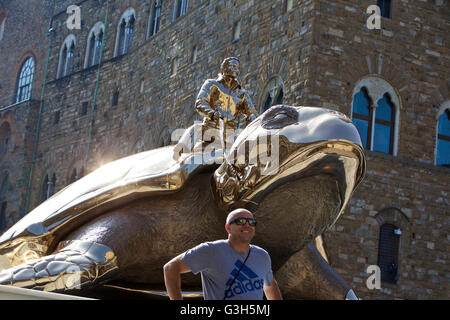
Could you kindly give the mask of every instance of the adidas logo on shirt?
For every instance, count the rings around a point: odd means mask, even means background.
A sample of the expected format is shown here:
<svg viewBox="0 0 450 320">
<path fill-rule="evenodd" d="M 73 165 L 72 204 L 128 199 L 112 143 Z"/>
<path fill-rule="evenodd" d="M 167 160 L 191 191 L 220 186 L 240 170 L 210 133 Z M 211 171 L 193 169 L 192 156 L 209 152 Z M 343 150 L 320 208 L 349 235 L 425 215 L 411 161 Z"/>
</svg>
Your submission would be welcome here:
<svg viewBox="0 0 450 320">
<path fill-rule="evenodd" d="M 234 297 L 235 295 L 239 295 L 243 294 L 257 290 L 262 290 L 264 283 L 264 279 L 260 279 L 255 272 L 245 265 L 242 267 L 243 263 L 239 259 L 235 263 L 235 268 L 231 271 L 231 275 L 226 284 L 227 289 L 232 282 L 241 267 L 242 268 L 232 287 L 226 293 L 226 298 L 228 299 Z"/>
</svg>

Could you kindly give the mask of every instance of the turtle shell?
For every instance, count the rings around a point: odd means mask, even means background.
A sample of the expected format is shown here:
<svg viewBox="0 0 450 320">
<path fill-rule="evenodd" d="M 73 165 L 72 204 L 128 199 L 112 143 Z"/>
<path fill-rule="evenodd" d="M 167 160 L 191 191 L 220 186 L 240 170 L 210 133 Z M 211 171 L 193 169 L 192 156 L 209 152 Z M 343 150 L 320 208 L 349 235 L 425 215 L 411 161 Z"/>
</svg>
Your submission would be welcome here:
<svg viewBox="0 0 450 320">
<path fill-rule="evenodd" d="M 193 172 L 203 165 L 192 161 L 185 161 L 194 154 L 188 154 L 183 157 L 174 157 L 174 146 L 169 146 L 140 153 L 111 162 L 103 166 L 66 187 L 45 201 L 25 216 L 0 237 L 0 250 L 11 247 L 13 240 L 24 240 L 42 243 L 48 249 L 60 238 L 62 234 L 90 220 L 94 216 L 114 206 L 154 193 L 168 193 L 178 191 Z M 38 237 L 41 241 L 36 241 Z"/>
</svg>

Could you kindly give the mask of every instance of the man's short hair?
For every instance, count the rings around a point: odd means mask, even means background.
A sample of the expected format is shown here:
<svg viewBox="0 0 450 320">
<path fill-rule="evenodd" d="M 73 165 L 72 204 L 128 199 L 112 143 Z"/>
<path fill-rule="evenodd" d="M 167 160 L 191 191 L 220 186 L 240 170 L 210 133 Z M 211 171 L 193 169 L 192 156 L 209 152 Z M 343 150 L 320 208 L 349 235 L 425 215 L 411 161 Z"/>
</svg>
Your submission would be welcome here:
<svg viewBox="0 0 450 320">
<path fill-rule="evenodd" d="M 220 66 L 220 69 L 221 71 L 224 70 L 225 67 L 228 66 L 229 62 L 233 60 L 236 60 L 240 65 L 240 62 L 238 58 L 236 57 L 228 57 L 224 59 Z"/>
</svg>

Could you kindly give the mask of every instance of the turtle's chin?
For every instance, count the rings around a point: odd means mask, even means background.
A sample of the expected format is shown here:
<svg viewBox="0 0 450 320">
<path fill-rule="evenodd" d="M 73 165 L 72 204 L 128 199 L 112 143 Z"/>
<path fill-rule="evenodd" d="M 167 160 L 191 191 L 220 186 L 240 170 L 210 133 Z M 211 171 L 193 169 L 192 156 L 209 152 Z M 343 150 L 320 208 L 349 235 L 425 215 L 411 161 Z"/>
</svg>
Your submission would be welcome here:
<svg viewBox="0 0 450 320">
<path fill-rule="evenodd" d="M 322 174 L 293 180 L 280 185 L 262 199 L 257 208 L 253 213 L 258 222 L 257 231 L 252 242 L 261 246 L 270 252 L 273 261 L 284 261 L 294 253 L 301 249 L 334 224 L 339 215 L 342 203 L 337 182 L 333 176 L 326 174 Z"/>
</svg>

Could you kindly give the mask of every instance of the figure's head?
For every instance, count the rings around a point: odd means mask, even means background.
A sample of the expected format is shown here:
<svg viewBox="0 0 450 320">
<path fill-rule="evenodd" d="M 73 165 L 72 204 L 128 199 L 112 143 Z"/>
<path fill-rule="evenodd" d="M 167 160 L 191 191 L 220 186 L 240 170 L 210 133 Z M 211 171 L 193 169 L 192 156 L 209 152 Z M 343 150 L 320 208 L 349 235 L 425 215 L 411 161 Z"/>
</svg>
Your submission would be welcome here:
<svg viewBox="0 0 450 320">
<path fill-rule="evenodd" d="M 226 221 L 225 228 L 229 235 L 229 239 L 235 240 L 241 242 L 249 243 L 255 234 L 256 223 L 254 219 L 253 214 L 248 210 L 243 208 L 239 208 L 230 212 L 227 217 Z"/>
<path fill-rule="evenodd" d="M 231 77 L 236 78 L 239 76 L 240 70 L 240 63 L 238 58 L 234 57 L 226 57 L 221 64 L 220 68 L 220 72 L 223 76 L 227 76 Z"/>
</svg>

